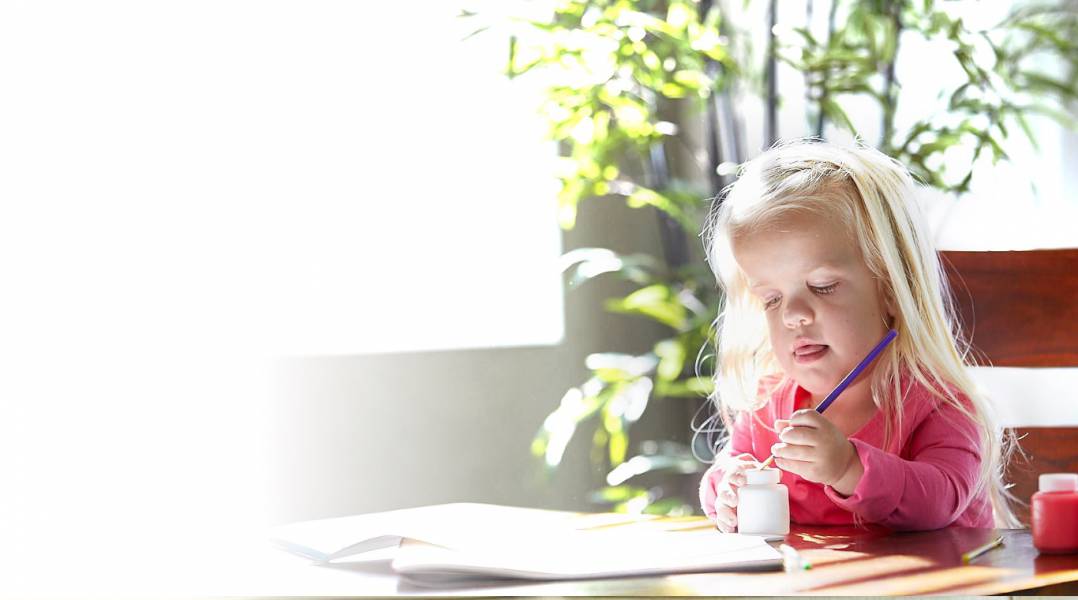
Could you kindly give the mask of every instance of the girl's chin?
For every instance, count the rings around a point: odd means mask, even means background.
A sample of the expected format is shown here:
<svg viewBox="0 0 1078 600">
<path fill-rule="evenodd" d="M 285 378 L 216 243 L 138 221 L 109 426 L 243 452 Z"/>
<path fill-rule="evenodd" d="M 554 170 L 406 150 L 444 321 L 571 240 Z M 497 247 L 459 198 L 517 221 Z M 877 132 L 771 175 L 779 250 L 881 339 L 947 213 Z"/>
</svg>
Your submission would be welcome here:
<svg viewBox="0 0 1078 600">
<path fill-rule="evenodd" d="M 797 381 L 798 385 L 816 396 L 824 396 L 830 393 L 847 373 L 834 373 L 830 370 L 826 370 L 818 368 L 805 368 L 798 365 L 793 365 L 793 380 Z"/>
</svg>

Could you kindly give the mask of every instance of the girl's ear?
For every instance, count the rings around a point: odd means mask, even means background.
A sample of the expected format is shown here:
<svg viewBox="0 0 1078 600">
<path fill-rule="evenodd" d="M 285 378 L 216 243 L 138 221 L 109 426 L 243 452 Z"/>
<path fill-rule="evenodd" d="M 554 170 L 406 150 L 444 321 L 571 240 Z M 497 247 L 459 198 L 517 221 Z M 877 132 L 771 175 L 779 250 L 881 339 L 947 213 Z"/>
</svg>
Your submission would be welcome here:
<svg viewBox="0 0 1078 600">
<path fill-rule="evenodd" d="M 895 318 L 893 312 L 888 311 L 884 316 L 885 325 L 887 329 L 894 329 L 895 323 Z"/>
<path fill-rule="evenodd" d="M 896 303 L 892 294 L 881 285 L 880 294 L 883 299 L 883 309 L 885 325 L 889 328 L 893 328 L 895 321 L 895 315 L 897 314 Z"/>
</svg>

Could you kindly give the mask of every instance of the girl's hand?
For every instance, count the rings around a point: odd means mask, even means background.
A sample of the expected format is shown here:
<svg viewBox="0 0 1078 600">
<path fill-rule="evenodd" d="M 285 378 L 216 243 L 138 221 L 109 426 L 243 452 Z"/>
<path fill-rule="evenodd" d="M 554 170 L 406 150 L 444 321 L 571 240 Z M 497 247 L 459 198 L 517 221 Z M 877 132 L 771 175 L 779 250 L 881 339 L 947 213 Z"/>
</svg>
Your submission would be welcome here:
<svg viewBox="0 0 1078 600">
<path fill-rule="evenodd" d="M 792 413 L 790 420 L 777 420 L 774 425 L 779 434 L 780 443 L 773 445 L 771 450 L 775 457 L 775 463 L 780 469 L 794 473 L 807 480 L 831 486 L 846 496 L 852 493 L 864 469 L 855 468 L 861 466 L 855 447 L 836 426 L 813 409 L 804 409 Z"/>
<path fill-rule="evenodd" d="M 744 470 L 756 468 L 760 465 L 751 454 L 744 453 L 736 456 L 720 457 L 705 473 L 702 479 L 699 492 L 701 506 L 708 518 L 715 522 L 718 529 L 725 533 L 735 532 L 737 526 L 736 509 L 738 501 L 737 489 L 745 483 Z"/>
</svg>

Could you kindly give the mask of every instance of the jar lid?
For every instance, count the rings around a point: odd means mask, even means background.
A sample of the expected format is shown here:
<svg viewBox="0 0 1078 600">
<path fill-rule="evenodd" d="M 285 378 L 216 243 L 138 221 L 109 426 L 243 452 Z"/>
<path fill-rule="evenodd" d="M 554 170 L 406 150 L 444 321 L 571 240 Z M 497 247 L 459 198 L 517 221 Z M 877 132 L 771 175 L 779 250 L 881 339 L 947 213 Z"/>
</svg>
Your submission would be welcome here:
<svg viewBox="0 0 1078 600">
<path fill-rule="evenodd" d="M 756 485 L 777 484 L 780 480 L 780 473 L 778 469 L 772 468 L 767 468 L 763 469 L 747 469 L 744 471 L 746 478 L 747 485 Z"/>
<path fill-rule="evenodd" d="M 1078 491 L 1078 474 L 1070 473 L 1051 473 L 1049 474 L 1041 474 L 1039 477 L 1039 491 L 1044 492 L 1069 492 Z"/>
</svg>

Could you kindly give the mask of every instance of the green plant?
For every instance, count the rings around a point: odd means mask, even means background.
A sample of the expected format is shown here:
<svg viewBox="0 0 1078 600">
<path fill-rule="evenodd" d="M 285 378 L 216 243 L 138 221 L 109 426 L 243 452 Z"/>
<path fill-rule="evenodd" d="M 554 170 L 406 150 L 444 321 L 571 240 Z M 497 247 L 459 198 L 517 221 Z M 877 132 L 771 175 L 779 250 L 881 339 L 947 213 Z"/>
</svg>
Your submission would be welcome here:
<svg viewBox="0 0 1078 600">
<path fill-rule="evenodd" d="M 924 183 L 955 194 L 968 190 L 975 161 L 984 154 L 994 161 L 1007 159 L 1006 144 L 1015 126 L 1037 145 L 1025 115 L 1041 112 L 1074 127 L 1069 110 L 1078 94 L 1078 11 L 1073 1 L 1017 5 L 1006 19 L 990 29 L 972 30 L 948 7 L 933 1 L 828 1 L 826 28 L 781 28 L 777 0 L 769 0 L 767 27 L 739 25 L 736 19 L 751 3 L 724 6 L 708 0 L 562 0 L 540 17 L 505 17 L 478 27 L 506 29 L 509 41 L 506 75 L 513 78 L 543 70 L 551 80 L 542 109 L 563 152 L 558 201 L 561 226 L 573 228 L 580 203 L 596 197 L 621 197 L 630 207 L 655 209 L 662 224 L 664 256 L 619 255 L 602 248 L 575 249 L 564 256 L 570 288 L 600 276 L 620 276 L 638 287 L 630 295 L 607 300 L 606 309 L 663 323 L 671 333 L 644 356 L 610 353 L 589 356 L 590 379 L 566 393 L 532 442 L 531 451 L 550 468 L 557 468 L 567 443 L 583 423 L 595 421 L 593 458 L 610 468 L 606 483 L 594 496 L 618 510 L 679 513 L 691 511 L 696 501 L 634 484 L 634 478 L 648 472 L 695 474 L 705 467 L 685 443 L 645 441 L 633 456 L 628 432 L 654 398 L 699 401 L 712 392 L 712 362 L 702 359 L 721 300 L 708 267 L 689 251 L 688 240 L 697 238 L 711 198 L 717 198 L 738 164 L 747 159 L 742 128 L 732 107 L 746 95 L 759 95 L 766 105 L 762 138 L 767 146 L 776 141 L 779 96 L 777 66 L 780 61 L 804 73 L 807 109 L 804 134 L 859 133 L 867 118 L 849 108 L 853 97 L 870 97 L 879 108 L 879 148 L 907 165 Z M 910 34 L 948 43 L 938 60 L 954 61 L 966 76 L 950 91 L 946 109 L 898 129 L 895 117 L 902 94 L 895 67 Z M 694 176 L 671 159 L 687 141 L 683 133 L 694 115 L 700 116 L 707 165 Z M 969 157 L 957 179 L 945 171 L 942 158 L 954 149 L 964 149 Z M 766 40 L 764 52 L 754 55 L 754 37 Z M 479 21 L 484 13 L 464 11 L 463 17 Z M 1053 61 L 1055 72 L 1037 66 L 1045 60 Z M 811 15 L 813 0 L 801 5 Z"/>
</svg>

